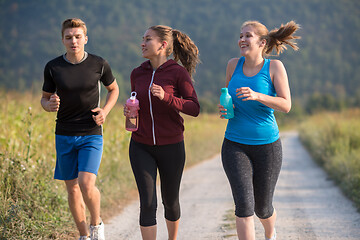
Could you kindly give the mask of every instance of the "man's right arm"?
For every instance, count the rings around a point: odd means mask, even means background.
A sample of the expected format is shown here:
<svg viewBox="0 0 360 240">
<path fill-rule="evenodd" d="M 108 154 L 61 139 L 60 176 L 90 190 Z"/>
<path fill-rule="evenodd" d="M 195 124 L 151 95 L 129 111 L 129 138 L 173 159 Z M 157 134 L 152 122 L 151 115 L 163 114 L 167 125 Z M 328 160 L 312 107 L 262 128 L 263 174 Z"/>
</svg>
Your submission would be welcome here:
<svg viewBox="0 0 360 240">
<path fill-rule="evenodd" d="M 51 93 L 43 91 L 43 92 L 41 100 L 41 104 L 44 110 L 48 112 L 57 112 L 59 109 L 60 104 L 60 100 L 59 96 L 55 93 Z"/>
</svg>

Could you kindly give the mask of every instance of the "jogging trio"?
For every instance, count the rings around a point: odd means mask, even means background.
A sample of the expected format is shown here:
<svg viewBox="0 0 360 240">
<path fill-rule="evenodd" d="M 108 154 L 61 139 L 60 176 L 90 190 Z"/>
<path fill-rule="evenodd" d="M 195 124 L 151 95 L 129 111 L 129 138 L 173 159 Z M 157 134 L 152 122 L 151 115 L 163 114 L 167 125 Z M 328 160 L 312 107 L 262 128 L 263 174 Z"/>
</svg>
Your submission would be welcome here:
<svg viewBox="0 0 360 240">
<path fill-rule="evenodd" d="M 272 203 L 275 186 L 280 172 L 282 160 L 281 142 L 273 110 L 289 112 L 291 107 L 291 100 L 287 74 L 282 61 L 265 58 L 275 50 L 278 55 L 285 49 L 285 43 L 297 51 L 294 34 L 299 27 L 293 20 L 277 29 L 269 31 L 262 23 L 255 21 L 247 21 L 242 25 L 238 45 L 242 56 L 229 60 L 226 70 L 225 84 L 234 102 L 234 117 L 229 119 L 221 152 L 223 166 L 231 187 L 235 204 L 236 226 L 239 239 L 255 240 L 254 213 L 258 216 L 264 228 L 265 239 L 276 239 L 275 221 L 276 213 Z M 200 112 L 200 105 L 194 88 L 192 75 L 199 61 L 199 49 L 185 33 L 164 25 L 150 26 L 145 32 L 141 43 L 142 57 L 147 60 L 131 71 L 131 91 L 136 91 L 140 106 L 138 131 L 133 131 L 129 145 L 129 156 L 140 199 L 140 212 L 139 221 L 142 239 L 147 240 L 156 240 L 156 214 L 157 205 L 156 184 L 157 173 L 159 173 L 161 194 L 169 240 L 177 239 L 180 217 L 179 190 L 185 162 L 184 121 L 180 113 L 196 117 Z M 100 212 L 100 193 L 95 183 L 103 152 L 103 126 L 107 116 L 117 101 L 119 93 L 118 85 L 108 62 L 101 57 L 84 51 L 88 40 L 86 24 L 79 18 L 70 18 L 62 22 L 62 42 L 67 52 L 46 63 L 41 104 L 45 111 L 57 113 L 55 133 L 56 161 L 54 178 L 65 182 L 68 195 L 69 208 L 79 233 L 79 240 L 105 240 L 105 229 Z M 100 106 L 100 94 L 101 84 L 107 89 L 107 96 L 104 105 Z M 218 104 L 220 117 L 224 118 L 227 109 Z M 129 116 L 131 110 L 124 105 L 124 116 Z M 86 207 L 90 214 L 90 224 L 86 218 Z"/>
</svg>

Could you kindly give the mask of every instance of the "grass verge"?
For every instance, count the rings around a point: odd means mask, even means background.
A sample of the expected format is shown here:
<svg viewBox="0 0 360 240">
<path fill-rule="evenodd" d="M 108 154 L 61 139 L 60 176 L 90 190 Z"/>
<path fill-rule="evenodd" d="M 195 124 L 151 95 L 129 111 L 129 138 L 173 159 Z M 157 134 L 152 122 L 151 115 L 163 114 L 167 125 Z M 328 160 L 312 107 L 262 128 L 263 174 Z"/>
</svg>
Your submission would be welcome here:
<svg viewBox="0 0 360 240">
<path fill-rule="evenodd" d="M 301 126 L 299 132 L 300 138 L 313 157 L 328 173 L 335 181 L 349 199 L 353 201 L 358 210 L 360 210 L 360 120 L 360 109 L 353 109 L 338 113 L 323 113 L 315 115 L 306 120 Z"/>
</svg>

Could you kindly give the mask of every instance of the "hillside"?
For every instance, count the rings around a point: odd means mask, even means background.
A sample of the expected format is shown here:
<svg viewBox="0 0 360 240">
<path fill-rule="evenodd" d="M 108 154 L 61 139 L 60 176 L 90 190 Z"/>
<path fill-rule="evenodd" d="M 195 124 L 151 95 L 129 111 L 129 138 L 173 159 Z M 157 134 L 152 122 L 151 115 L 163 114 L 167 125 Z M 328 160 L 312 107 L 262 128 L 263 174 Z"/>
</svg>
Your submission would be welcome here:
<svg viewBox="0 0 360 240">
<path fill-rule="evenodd" d="M 200 0 L 192 1 L 158 0 L 154 1 L 142 0 L 127 1 L 123 0 L 94 1 L 78 0 L 33 1 L 21 0 L 1 0 L 0 8 L 0 88 L 23 90 L 31 88 L 34 92 L 41 89 L 43 68 L 47 61 L 63 53 L 64 49 L 61 42 L 60 25 L 65 18 L 74 17 L 82 18 L 87 24 L 89 40 L 86 50 L 92 53 L 100 55 L 107 59 L 111 65 L 120 84 L 122 102 L 129 94 L 129 77 L 131 70 L 143 61 L 140 55 L 140 43 L 144 32 L 150 25 L 161 24 L 169 25 L 187 33 L 199 47 L 202 63 L 198 68 L 195 76 L 197 93 L 202 100 L 217 101 L 220 89 L 224 84 L 225 69 L 228 60 L 239 55 L 237 43 L 241 24 L 246 20 L 253 19 L 261 21 L 270 29 L 277 27 L 293 19 L 303 27 L 298 33 L 303 38 L 298 42 L 301 50 L 295 53 L 291 48 L 279 57 L 287 67 L 293 98 L 303 100 L 317 92 L 329 93 L 338 98 L 345 97 L 355 97 L 360 94 L 360 71 L 357 67 L 360 63 L 360 2 L 356 0 L 306 0 L 274 0 L 270 1 L 254 0 Z"/>
</svg>

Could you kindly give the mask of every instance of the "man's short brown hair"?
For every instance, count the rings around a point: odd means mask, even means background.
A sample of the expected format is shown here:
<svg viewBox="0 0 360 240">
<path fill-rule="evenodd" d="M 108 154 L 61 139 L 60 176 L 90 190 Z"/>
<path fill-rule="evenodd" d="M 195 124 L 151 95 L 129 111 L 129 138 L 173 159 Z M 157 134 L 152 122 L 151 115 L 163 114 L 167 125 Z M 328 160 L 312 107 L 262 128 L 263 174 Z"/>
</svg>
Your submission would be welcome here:
<svg viewBox="0 0 360 240">
<path fill-rule="evenodd" d="M 81 27 L 83 29 L 85 37 L 87 34 L 87 28 L 85 22 L 84 23 L 81 19 L 75 18 L 69 18 L 71 19 L 66 19 L 62 24 L 62 38 L 64 38 L 64 33 L 65 29 L 72 28 L 76 28 Z"/>
</svg>

